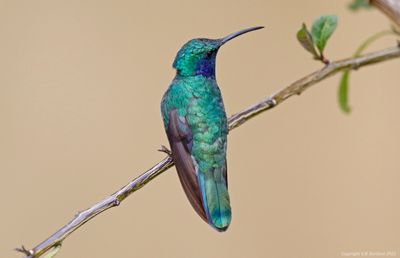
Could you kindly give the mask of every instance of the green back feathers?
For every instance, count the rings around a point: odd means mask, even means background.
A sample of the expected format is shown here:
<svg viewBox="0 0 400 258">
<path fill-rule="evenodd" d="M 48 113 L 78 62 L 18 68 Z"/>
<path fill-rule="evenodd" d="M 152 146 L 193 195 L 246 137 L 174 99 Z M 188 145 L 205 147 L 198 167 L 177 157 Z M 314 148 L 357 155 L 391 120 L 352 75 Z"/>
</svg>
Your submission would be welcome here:
<svg viewBox="0 0 400 258">
<path fill-rule="evenodd" d="M 208 78 L 200 75 L 175 79 L 166 93 L 162 102 L 162 112 L 165 126 L 168 127 L 169 121 L 169 112 L 175 109 L 180 117 L 185 120 L 190 128 L 192 136 L 191 155 L 196 171 L 199 187 L 202 197 L 202 204 L 207 215 L 207 222 L 219 231 L 223 231 L 227 229 L 231 219 L 231 211 L 227 186 L 226 171 L 226 146 L 228 129 L 226 116 L 220 91 L 214 79 Z"/>
</svg>

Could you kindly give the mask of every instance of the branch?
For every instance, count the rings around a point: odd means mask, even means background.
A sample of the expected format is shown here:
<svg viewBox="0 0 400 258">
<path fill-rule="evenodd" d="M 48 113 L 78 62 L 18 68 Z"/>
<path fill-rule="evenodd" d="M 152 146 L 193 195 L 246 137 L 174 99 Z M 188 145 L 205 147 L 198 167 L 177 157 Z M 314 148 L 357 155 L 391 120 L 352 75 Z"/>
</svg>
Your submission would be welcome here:
<svg viewBox="0 0 400 258">
<path fill-rule="evenodd" d="M 254 105 L 234 115 L 229 118 L 229 130 L 232 130 L 265 111 L 270 109 L 278 105 L 294 95 L 299 95 L 311 86 L 326 78 L 346 69 L 355 69 L 372 64 L 400 57 L 400 44 L 399 46 L 386 49 L 354 58 L 345 59 L 329 63 L 321 69 L 314 72 L 300 79 L 269 97 Z M 103 212 L 113 207 L 117 206 L 130 195 L 170 168 L 174 165 L 171 157 L 167 157 L 119 190 L 93 206 L 79 213 L 67 224 L 41 243 L 32 249 L 28 250 L 23 247 L 16 250 L 26 254 L 25 258 L 37 258 L 53 248 L 59 247 L 62 243 L 69 235 L 91 219 Z"/>
<path fill-rule="evenodd" d="M 400 1 L 396 0 L 370 0 L 370 4 L 374 6 L 389 17 L 400 29 Z"/>
</svg>

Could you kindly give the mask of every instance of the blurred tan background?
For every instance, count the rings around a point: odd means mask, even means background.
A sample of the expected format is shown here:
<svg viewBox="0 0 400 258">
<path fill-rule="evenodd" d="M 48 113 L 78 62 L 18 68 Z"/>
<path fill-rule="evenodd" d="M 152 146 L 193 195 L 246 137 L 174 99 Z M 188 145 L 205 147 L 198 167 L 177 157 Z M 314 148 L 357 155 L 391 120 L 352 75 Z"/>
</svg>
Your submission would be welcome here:
<svg viewBox="0 0 400 258">
<path fill-rule="evenodd" d="M 249 26 L 266 25 L 267 29 L 251 33 L 232 41 L 221 49 L 218 59 L 217 75 L 228 114 L 238 111 L 322 66 L 310 57 L 295 40 L 295 34 L 303 21 L 309 24 L 320 14 L 335 14 L 339 15 L 339 26 L 326 50 L 328 58 L 335 59 L 348 57 L 367 36 L 389 27 L 389 20 L 376 10 L 351 13 L 347 8 L 348 0 L 334 1 L 207 1 L 8 1 L 0 0 L 0 193 L 2 200 L 0 218 L 0 252 L 2 257 L 20 257 L 12 249 L 22 244 L 33 247 L 71 219 L 76 212 L 86 208 L 124 185 L 165 156 L 156 151 L 161 144 L 167 144 L 159 111 L 160 99 L 174 75 L 171 65 L 176 53 L 183 43 L 194 37 L 219 37 Z M 295 97 L 232 132 L 229 137 L 228 172 L 234 217 L 230 229 L 224 234 L 215 232 L 195 214 L 184 195 L 174 169 L 169 171 L 129 198 L 118 208 L 112 209 L 91 221 L 65 241 L 59 257 L 177 257 L 239 258 L 246 257 L 303 258 L 342 257 L 344 252 L 378 252 L 395 251 L 400 257 L 400 148 L 399 59 L 361 69 L 351 75 L 351 116 L 340 113 L 336 99 L 338 75 L 322 82 L 299 97 Z M 371 46 L 371 51 L 394 45 L 394 38 L 386 38 Z"/>
</svg>

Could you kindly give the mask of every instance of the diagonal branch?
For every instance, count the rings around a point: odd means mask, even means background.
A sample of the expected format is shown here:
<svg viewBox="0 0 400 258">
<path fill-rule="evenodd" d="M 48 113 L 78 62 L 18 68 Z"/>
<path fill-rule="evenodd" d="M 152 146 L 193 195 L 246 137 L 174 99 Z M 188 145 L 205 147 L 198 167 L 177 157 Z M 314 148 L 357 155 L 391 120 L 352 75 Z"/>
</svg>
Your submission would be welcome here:
<svg viewBox="0 0 400 258">
<path fill-rule="evenodd" d="M 354 69 L 400 57 L 400 44 L 399 46 L 385 49 L 354 58 L 349 58 L 329 63 L 321 69 L 314 72 L 300 79 L 274 94 L 266 98 L 260 102 L 240 112 L 235 114 L 229 118 L 229 130 L 232 130 L 256 116 L 278 105 L 294 95 L 299 95 L 311 86 L 326 78 L 346 69 Z M 118 191 L 102 200 L 91 207 L 77 214 L 69 223 L 65 225 L 44 241 L 33 248 L 28 250 L 23 247 L 16 250 L 26 254 L 25 258 L 36 258 L 41 256 L 45 253 L 54 248 L 58 248 L 69 235 L 91 219 L 103 212 L 111 208 L 119 205 L 123 200 L 136 191 L 170 168 L 174 165 L 171 157 L 167 157 L 122 188 Z"/>
</svg>

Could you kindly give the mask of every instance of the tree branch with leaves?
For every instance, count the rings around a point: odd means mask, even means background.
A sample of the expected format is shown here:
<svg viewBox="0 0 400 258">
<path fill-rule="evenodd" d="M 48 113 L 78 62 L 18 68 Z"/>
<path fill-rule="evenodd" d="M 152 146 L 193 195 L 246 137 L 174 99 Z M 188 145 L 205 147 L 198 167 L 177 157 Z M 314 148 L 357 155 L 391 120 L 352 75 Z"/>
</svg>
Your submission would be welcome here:
<svg viewBox="0 0 400 258">
<path fill-rule="evenodd" d="M 397 58 L 400 58 L 400 44 L 386 49 L 366 54 L 361 54 L 370 43 L 385 35 L 399 36 L 395 29 L 377 33 L 370 37 L 358 48 L 353 57 L 335 61 L 327 60 L 324 50 L 327 43 L 337 27 L 338 17 L 331 15 L 326 16 L 321 16 L 311 25 L 311 32 L 304 23 L 297 34 L 297 38 L 303 47 L 311 54 L 313 58 L 322 62 L 324 67 L 301 78 L 272 95 L 251 106 L 244 110 L 233 115 L 229 119 L 229 130 L 233 130 L 244 123 L 266 111 L 275 107 L 282 103 L 294 95 L 299 95 L 310 87 L 325 79 L 338 73 L 343 71 L 343 74 L 338 91 L 339 105 L 344 112 L 349 112 L 350 110 L 348 103 L 348 84 L 350 71 L 357 70 L 362 67 L 383 62 Z M 89 208 L 76 214 L 73 219 L 35 247 L 27 250 L 24 246 L 15 250 L 23 253 L 26 258 L 51 257 L 55 256 L 60 249 L 63 241 L 75 231 L 80 228 L 87 222 L 109 209 L 117 206 L 133 193 L 138 190 L 170 168 L 174 165 L 171 157 L 168 156 L 161 161 L 117 191 L 113 194 L 100 201 Z M 371 1 L 371 4 L 376 5 L 396 23 L 400 20 L 400 5 L 381 4 L 384 2 L 388 3 L 392 0 L 382 1 Z M 370 5 L 368 1 L 354 0 L 351 6 L 352 9 L 359 9 Z"/>
</svg>

